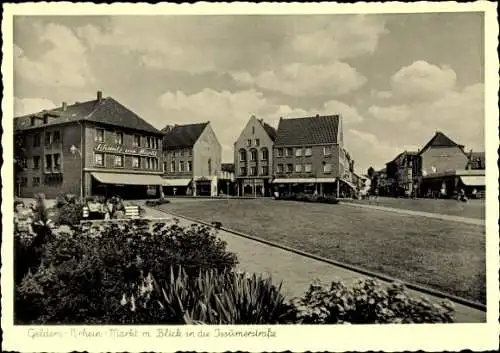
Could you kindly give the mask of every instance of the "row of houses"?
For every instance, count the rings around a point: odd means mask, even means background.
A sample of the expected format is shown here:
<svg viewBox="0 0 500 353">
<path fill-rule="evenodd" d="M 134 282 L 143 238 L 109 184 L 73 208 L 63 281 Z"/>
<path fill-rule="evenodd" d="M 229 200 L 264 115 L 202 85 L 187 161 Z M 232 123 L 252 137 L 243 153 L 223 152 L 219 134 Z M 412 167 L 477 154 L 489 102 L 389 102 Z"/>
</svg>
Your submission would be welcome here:
<svg viewBox="0 0 500 353">
<path fill-rule="evenodd" d="M 457 143 L 438 130 L 433 137 L 418 151 L 403 151 L 392 160 L 387 163 L 385 168 L 377 172 L 377 186 L 380 195 L 400 197 L 401 196 L 432 197 L 453 197 L 462 190 L 469 195 L 479 196 L 485 192 L 485 152 L 466 151 L 465 146 Z"/>
<path fill-rule="evenodd" d="M 268 196 L 277 191 L 284 193 L 313 192 L 320 194 L 347 194 L 355 188 L 352 181 L 354 164 L 343 145 L 342 119 L 339 115 L 310 117 L 294 119 L 281 119 L 277 130 L 252 115 L 234 145 L 234 163 L 222 163 L 222 148 L 210 122 L 182 125 L 168 125 L 159 130 L 111 97 L 104 98 L 100 90 L 94 100 L 69 105 L 64 102 L 60 107 L 14 118 L 16 195 L 29 198 L 35 193 L 45 193 L 50 199 L 62 193 L 79 194 L 84 197 L 94 195 L 120 195 L 127 198 L 157 197 L 167 195 L 215 196 L 221 194 Z"/>
</svg>

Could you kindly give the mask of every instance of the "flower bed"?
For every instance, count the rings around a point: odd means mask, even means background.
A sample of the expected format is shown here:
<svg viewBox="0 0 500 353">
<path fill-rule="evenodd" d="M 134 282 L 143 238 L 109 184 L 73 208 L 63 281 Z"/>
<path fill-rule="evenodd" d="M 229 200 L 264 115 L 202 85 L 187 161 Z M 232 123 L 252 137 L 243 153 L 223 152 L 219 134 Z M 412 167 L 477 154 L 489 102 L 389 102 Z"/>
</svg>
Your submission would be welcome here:
<svg viewBox="0 0 500 353">
<path fill-rule="evenodd" d="M 145 203 L 145 205 L 151 207 L 155 207 L 163 204 L 167 204 L 171 202 L 167 199 L 157 199 L 155 200 L 147 200 Z"/>
<path fill-rule="evenodd" d="M 333 204 L 337 204 L 340 202 L 339 201 L 336 197 L 332 196 L 309 195 L 307 194 L 287 195 L 285 194 L 274 198 L 276 199 L 274 200 L 296 201 L 307 202 L 318 203 Z"/>
</svg>

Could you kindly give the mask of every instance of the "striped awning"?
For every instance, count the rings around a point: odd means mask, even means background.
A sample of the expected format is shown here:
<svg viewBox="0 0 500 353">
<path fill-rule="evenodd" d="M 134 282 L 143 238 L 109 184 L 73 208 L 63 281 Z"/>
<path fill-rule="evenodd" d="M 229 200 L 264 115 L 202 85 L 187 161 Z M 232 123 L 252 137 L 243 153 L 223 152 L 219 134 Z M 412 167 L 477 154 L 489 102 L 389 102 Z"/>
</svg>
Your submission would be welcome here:
<svg viewBox="0 0 500 353">
<path fill-rule="evenodd" d="M 336 178 L 280 178 L 276 179 L 271 183 L 278 184 L 296 184 L 305 183 L 309 184 L 314 183 L 334 183 L 336 180 Z"/>
<path fill-rule="evenodd" d="M 162 185 L 163 180 L 160 175 L 140 174 L 132 174 L 110 173 L 98 172 L 94 172 L 90 174 L 100 182 L 104 184 L 127 185 Z"/>
</svg>

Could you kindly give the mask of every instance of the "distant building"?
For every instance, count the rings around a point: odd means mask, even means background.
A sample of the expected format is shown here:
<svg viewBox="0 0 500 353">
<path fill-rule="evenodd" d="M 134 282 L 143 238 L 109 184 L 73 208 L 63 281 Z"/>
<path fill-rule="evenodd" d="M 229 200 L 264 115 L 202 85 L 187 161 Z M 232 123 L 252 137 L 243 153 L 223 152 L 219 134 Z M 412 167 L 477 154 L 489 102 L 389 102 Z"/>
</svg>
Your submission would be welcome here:
<svg viewBox="0 0 500 353">
<path fill-rule="evenodd" d="M 317 115 L 312 117 L 280 119 L 274 146 L 274 166 L 275 178 L 273 182 L 276 191 L 280 193 L 316 193 L 321 195 L 350 196 L 357 188 L 352 182 L 353 163 L 344 147 L 342 123 L 342 119 L 340 115 L 321 116 Z"/>
<path fill-rule="evenodd" d="M 386 164 L 387 178 L 393 182 L 389 187 L 388 194 L 395 197 L 404 196 L 411 196 L 415 191 L 414 184 L 414 180 L 418 175 L 418 158 L 419 160 L 418 152 L 404 151 L 390 162 Z"/>
<path fill-rule="evenodd" d="M 276 130 L 261 119 L 252 116 L 249 120 L 237 139 L 234 144 L 235 164 L 235 172 L 237 192 L 239 196 L 271 196 L 272 167 L 273 163 L 273 147 L 276 136 Z"/>
<path fill-rule="evenodd" d="M 231 196 L 236 195 L 236 187 L 235 168 L 233 163 L 221 163 L 221 170 L 219 174 L 218 181 L 218 185 L 219 195 L 229 195 Z"/>
<path fill-rule="evenodd" d="M 180 125 L 168 125 L 162 130 L 163 134 L 163 194 L 168 195 L 216 196 L 218 193 L 218 176 L 221 170 L 221 157 L 222 151 L 221 146 L 209 121 L 203 123 Z"/>
<path fill-rule="evenodd" d="M 14 133 L 18 142 L 17 147 L 22 149 L 22 170 L 17 173 L 16 186 L 16 195 L 23 197 L 33 197 L 33 193 L 44 193 L 47 198 L 54 198 L 61 194 L 69 193 L 83 196 L 98 195 L 108 196 L 119 195 L 125 198 L 136 198 L 157 197 L 162 183 L 161 172 L 162 155 L 161 150 L 161 132 L 111 97 L 104 98 L 99 90 L 96 99 L 70 105 L 63 103 L 60 107 L 20 117 L 14 118 Z"/>
<path fill-rule="evenodd" d="M 483 170 L 486 168 L 485 159 L 485 152 L 474 152 L 471 150 L 468 156 L 469 157 L 469 161 L 468 168 L 466 169 L 477 170 Z"/>
</svg>

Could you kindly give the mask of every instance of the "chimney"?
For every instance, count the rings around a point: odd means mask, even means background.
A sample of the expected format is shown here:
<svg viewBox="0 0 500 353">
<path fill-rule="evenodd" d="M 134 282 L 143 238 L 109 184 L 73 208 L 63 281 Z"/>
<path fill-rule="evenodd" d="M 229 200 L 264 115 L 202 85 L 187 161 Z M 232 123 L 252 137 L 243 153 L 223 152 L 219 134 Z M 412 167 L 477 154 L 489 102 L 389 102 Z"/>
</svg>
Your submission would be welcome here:
<svg viewBox="0 0 500 353">
<path fill-rule="evenodd" d="M 66 111 L 67 107 L 67 103 L 66 102 L 62 102 L 62 111 Z"/>
<path fill-rule="evenodd" d="M 101 101 L 102 99 L 102 91 L 98 90 L 100 91 L 97 91 L 97 101 Z"/>
</svg>

